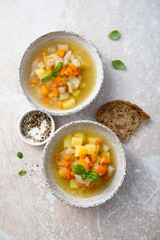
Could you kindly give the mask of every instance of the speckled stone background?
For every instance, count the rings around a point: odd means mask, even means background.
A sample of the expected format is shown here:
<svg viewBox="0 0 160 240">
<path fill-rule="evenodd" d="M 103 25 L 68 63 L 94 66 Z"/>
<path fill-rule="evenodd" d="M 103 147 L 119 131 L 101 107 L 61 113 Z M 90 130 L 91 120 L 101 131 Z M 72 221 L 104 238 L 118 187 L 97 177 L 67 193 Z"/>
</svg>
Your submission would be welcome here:
<svg viewBox="0 0 160 240">
<path fill-rule="evenodd" d="M 160 0 L 140 0 L 136 1 L 130 0 L 76 0 L 61 0 L 57 1 L 45 0 L 34 1 L 0 0 L 0 79 L 1 83 L 0 94 L 0 136 L 1 140 L 0 149 L 1 160 L 0 175 L 0 240 L 7 240 L 118 240 L 160 240 L 160 235 L 160 152 L 159 144 L 160 140 L 160 30 Z M 96 100 L 86 109 L 78 114 L 67 117 L 55 117 L 56 128 L 72 120 L 87 119 L 95 120 L 95 113 L 100 106 L 107 101 L 118 99 L 128 100 L 140 106 L 151 116 L 151 120 L 142 127 L 124 146 L 127 159 L 127 173 L 124 183 L 119 191 L 112 199 L 101 206 L 89 209 L 80 209 L 64 204 L 54 197 L 47 188 L 41 173 L 41 155 L 44 147 L 32 147 L 24 143 L 17 134 L 17 122 L 23 112 L 33 108 L 22 95 L 18 83 L 18 68 L 23 53 L 30 43 L 39 36 L 51 31 L 61 29 L 70 30 L 81 33 L 94 42 L 102 55 L 105 63 L 105 78 L 103 89 Z M 126 64 L 126 71 L 117 71 L 112 69 L 111 60 L 120 59 Z M 112 41 L 107 37 L 108 33 L 117 28 L 121 33 L 121 38 L 117 41 Z M 17 172 L 22 169 L 28 170 L 26 176 L 20 177 Z M 24 155 L 22 161 L 15 156 L 18 151 L 22 151 Z"/>
</svg>

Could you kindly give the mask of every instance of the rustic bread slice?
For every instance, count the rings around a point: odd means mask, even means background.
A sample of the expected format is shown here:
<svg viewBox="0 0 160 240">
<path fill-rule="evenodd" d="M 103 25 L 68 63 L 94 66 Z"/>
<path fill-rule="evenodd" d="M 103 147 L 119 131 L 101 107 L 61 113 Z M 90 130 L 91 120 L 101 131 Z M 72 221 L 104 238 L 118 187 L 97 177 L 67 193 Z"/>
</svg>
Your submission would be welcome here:
<svg viewBox="0 0 160 240">
<path fill-rule="evenodd" d="M 104 105 L 98 110 L 97 115 L 97 121 L 103 124 L 108 127 L 116 133 L 120 140 L 124 143 L 128 140 L 133 133 L 138 129 L 141 123 L 143 124 L 146 121 L 151 118 L 143 111 L 143 110 L 136 105 L 132 104 L 129 102 L 121 100 L 117 100 L 115 101 L 109 102 Z"/>
</svg>

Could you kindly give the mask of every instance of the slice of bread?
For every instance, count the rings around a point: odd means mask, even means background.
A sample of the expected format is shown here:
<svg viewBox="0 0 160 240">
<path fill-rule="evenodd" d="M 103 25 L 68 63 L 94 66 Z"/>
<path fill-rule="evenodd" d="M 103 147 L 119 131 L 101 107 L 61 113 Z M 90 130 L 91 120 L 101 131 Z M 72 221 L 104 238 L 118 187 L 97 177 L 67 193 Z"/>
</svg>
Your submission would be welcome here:
<svg viewBox="0 0 160 240">
<path fill-rule="evenodd" d="M 115 101 L 109 102 L 104 105 L 98 110 L 97 115 L 97 120 L 98 122 L 103 124 L 108 127 L 116 133 L 120 140 L 124 143 L 128 140 L 133 133 L 138 129 L 141 123 L 143 124 L 146 121 L 151 118 L 143 111 L 143 110 L 136 105 L 132 104 L 129 102 L 121 100 L 117 100 Z"/>
</svg>

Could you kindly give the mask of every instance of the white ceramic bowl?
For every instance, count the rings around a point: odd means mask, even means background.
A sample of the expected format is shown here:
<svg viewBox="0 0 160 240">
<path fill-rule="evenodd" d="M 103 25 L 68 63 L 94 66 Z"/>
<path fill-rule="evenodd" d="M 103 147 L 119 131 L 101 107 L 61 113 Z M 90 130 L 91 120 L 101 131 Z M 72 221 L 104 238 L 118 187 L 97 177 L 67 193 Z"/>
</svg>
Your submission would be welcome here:
<svg viewBox="0 0 160 240">
<path fill-rule="evenodd" d="M 33 146 L 40 146 L 45 144 L 49 141 L 53 134 L 55 130 L 55 123 L 53 119 L 50 115 L 45 112 L 38 110 L 32 110 L 25 112 L 20 118 L 18 122 L 18 131 L 19 135 L 23 141 Z M 21 124 L 23 120 L 26 115 L 33 112 L 37 112 L 37 111 L 41 112 L 45 114 L 50 118 L 52 127 L 52 130 L 48 138 L 42 142 L 34 142 L 33 140 L 26 137 L 22 134 Z"/>
<path fill-rule="evenodd" d="M 115 133 L 108 128 L 103 125 L 96 122 L 85 120 L 87 121 L 80 121 L 72 122 L 63 126 L 56 131 L 50 140 L 45 147 L 42 158 L 43 160 L 42 168 L 44 176 L 48 186 L 53 194 L 58 198 L 63 201 L 73 206 L 86 208 L 89 207 L 93 207 L 103 203 L 113 197 L 120 187 L 124 179 L 126 171 L 126 163 L 125 154 L 121 143 Z M 76 131 L 83 130 L 93 130 L 108 139 L 111 143 L 115 151 L 117 161 L 117 165 L 116 172 L 112 181 L 109 186 L 105 190 L 105 191 L 98 195 L 90 198 L 79 198 L 69 195 L 60 188 L 55 181 L 52 175 L 51 170 L 51 156 L 52 152 L 55 147 L 57 142 L 64 138 L 65 135 L 71 132 Z"/>
<path fill-rule="evenodd" d="M 71 32 L 62 31 L 59 31 L 55 32 L 51 32 L 47 34 L 42 36 L 34 41 L 28 48 L 24 54 L 21 61 L 19 73 L 20 75 L 20 84 L 22 88 L 22 91 L 29 101 L 31 103 L 37 108 L 50 114 L 59 116 L 72 114 L 77 112 L 83 109 L 87 106 L 95 99 L 99 92 L 102 85 L 104 76 L 103 63 L 99 53 L 97 49 L 94 44 L 83 36 L 82 35 Z M 51 110 L 39 104 L 31 95 L 26 87 L 25 78 L 28 74 L 26 67 L 36 49 L 44 43 L 56 38 L 63 38 L 72 39 L 83 45 L 91 54 L 92 55 L 96 65 L 97 69 L 97 80 L 94 88 L 90 96 L 81 104 L 71 109 L 65 110 Z"/>
</svg>

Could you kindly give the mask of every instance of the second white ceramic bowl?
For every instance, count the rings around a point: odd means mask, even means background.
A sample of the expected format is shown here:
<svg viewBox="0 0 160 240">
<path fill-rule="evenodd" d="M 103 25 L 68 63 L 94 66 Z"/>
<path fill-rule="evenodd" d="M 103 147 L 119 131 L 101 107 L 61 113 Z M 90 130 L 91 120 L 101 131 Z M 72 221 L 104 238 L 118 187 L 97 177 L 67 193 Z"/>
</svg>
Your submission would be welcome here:
<svg viewBox="0 0 160 240">
<path fill-rule="evenodd" d="M 124 151 L 121 143 L 115 133 L 108 128 L 103 125 L 96 122 L 90 121 L 84 120 L 86 121 L 80 121 L 72 122 L 63 126 L 56 131 L 50 140 L 45 147 L 42 158 L 43 160 L 42 168 L 44 176 L 48 186 L 54 195 L 61 200 L 73 206 L 86 208 L 89 207 L 93 207 L 103 203 L 113 197 L 120 187 L 124 179 L 126 171 L 126 160 Z M 51 170 L 51 155 L 56 146 L 57 142 L 64 139 L 65 135 L 72 132 L 83 130 L 87 130 L 94 131 L 98 133 L 109 140 L 111 143 L 116 155 L 117 164 L 116 165 L 116 172 L 113 179 L 109 186 L 105 190 L 105 191 L 98 195 L 90 198 L 80 198 L 69 195 L 60 188 L 55 181 L 52 175 Z"/>
<path fill-rule="evenodd" d="M 87 106 L 95 99 L 99 92 L 102 85 L 104 76 L 103 63 L 102 59 L 97 49 L 93 43 L 89 40 L 88 40 L 83 36 L 82 35 L 71 32 L 62 31 L 59 31 L 55 32 L 51 32 L 36 39 L 28 48 L 24 54 L 21 61 L 19 73 L 20 75 L 20 84 L 22 88 L 22 91 L 29 101 L 31 103 L 37 108 L 50 114 L 59 116 L 72 114 L 77 112 L 83 109 Z M 25 79 L 28 74 L 26 68 L 27 70 L 27 65 L 29 61 L 31 61 L 33 53 L 35 52 L 37 48 L 46 42 L 50 41 L 56 38 L 64 38 L 71 39 L 83 45 L 91 54 L 92 55 L 96 65 L 97 71 L 97 80 L 93 90 L 90 96 L 84 102 L 79 105 L 78 105 L 71 109 L 65 110 L 54 110 L 48 109 L 48 108 L 41 105 L 32 97 L 27 88 Z"/>
</svg>

